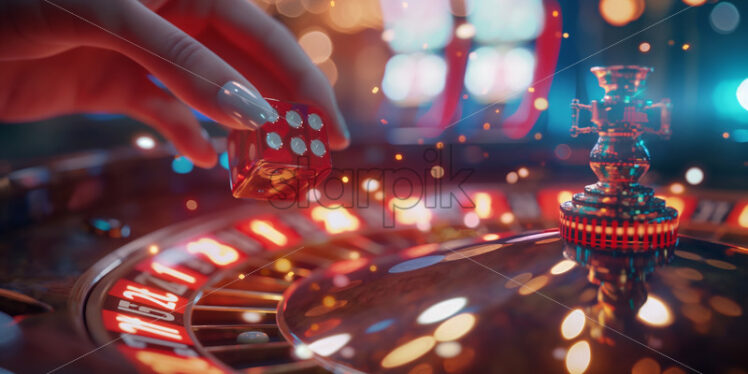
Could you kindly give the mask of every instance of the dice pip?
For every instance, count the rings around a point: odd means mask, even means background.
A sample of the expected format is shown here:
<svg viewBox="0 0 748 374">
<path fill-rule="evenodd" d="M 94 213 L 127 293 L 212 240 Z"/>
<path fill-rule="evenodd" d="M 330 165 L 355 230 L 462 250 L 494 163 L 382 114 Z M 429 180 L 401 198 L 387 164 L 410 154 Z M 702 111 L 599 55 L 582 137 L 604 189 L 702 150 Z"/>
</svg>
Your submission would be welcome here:
<svg viewBox="0 0 748 374">
<path fill-rule="evenodd" d="M 326 126 L 330 124 L 323 112 L 310 106 L 267 99 L 278 115 L 257 130 L 232 130 L 228 138 L 228 150 L 232 193 L 234 197 L 276 200 L 291 200 L 306 196 L 307 191 L 322 181 L 331 172 L 331 163 Z"/>
</svg>

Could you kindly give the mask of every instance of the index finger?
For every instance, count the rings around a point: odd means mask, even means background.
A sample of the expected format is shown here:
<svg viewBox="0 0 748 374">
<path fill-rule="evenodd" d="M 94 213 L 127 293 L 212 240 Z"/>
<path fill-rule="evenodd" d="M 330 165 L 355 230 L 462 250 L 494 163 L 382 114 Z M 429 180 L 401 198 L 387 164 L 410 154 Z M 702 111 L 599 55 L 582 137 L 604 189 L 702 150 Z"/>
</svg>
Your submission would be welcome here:
<svg viewBox="0 0 748 374">
<path fill-rule="evenodd" d="M 283 83 L 302 100 L 318 106 L 330 116 L 333 122 L 330 135 L 330 146 L 335 149 L 346 148 L 350 141 L 350 135 L 336 101 L 333 90 L 324 74 L 315 66 L 298 44 L 292 34 L 283 26 L 260 9 L 245 0 L 229 0 L 215 3 L 212 24 L 219 32 L 260 63 L 270 71 L 280 71 Z"/>
</svg>

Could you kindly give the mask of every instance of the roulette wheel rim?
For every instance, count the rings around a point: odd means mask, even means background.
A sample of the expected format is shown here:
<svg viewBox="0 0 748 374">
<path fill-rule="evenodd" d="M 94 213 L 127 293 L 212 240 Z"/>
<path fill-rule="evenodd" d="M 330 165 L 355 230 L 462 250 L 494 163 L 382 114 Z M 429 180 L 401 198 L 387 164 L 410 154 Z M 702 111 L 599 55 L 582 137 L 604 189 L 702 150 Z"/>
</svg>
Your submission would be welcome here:
<svg viewBox="0 0 748 374">
<path fill-rule="evenodd" d="M 102 314 L 107 310 L 106 300 L 111 297 L 111 291 L 118 282 L 128 277 L 127 273 L 132 273 L 135 266 L 152 256 L 165 253 L 173 248 L 181 248 L 187 240 L 207 236 L 216 238 L 215 233 L 226 228 L 236 229 L 238 222 L 245 221 L 259 217 L 267 217 L 267 211 L 250 206 L 243 206 L 230 211 L 225 211 L 179 223 L 154 232 L 138 239 L 114 251 L 100 260 L 78 279 L 72 291 L 71 311 L 77 325 L 100 348 L 111 344 L 117 346 L 122 342 L 124 334 L 117 336 L 111 326 L 107 326 Z M 188 297 L 188 302 L 184 308 L 182 324 L 197 355 L 224 371 L 237 369 L 216 356 L 207 345 L 202 344 L 202 340 L 196 336 L 197 330 L 205 325 L 194 322 L 193 317 L 196 312 L 204 313 L 200 305 L 207 295 L 206 290 L 225 280 L 238 281 L 237 274 L 246 274 L 249 279 L 254 271 L 249 272 L 239 271 L 235 268 L 227 268 L 216 272 Z M 316 239 L 322 245 L 333 243 L 337 240 L 357 240 L 366 236 L 367 230 L 358 230 L 353 232 L 324 236 Z M 293 245 L 278 251 L 263 267 L 273 264 L 277 261 L 305 248 L 306 244 L 315 240 L 310 239 L 300 245 Z M 415 235 L 418 239 L 421 231 L 412 226 L 393 229 L 398 235 L 385 234 L 377 230 L 368 230 L 373 233 L 402 238 Z M 310 360 L 288 361 L 287 369 L 311 370 L 318 367 L 317 362 L 312 365 Z M 367 256 L 375 255 L 379 249 L 375 248 L 368 252 L 357 247 L 352 249 Z M 225 321 L 213 324 L 207 324 L 209 328 L 229 327 Z M 271 312 L 264 311 L 271 315 L 275 315 L 274 305 Z M 281 368 L 286 368 L 281 364 L 270 364 Z M 150 251 L 155 245 L 157 249 L 154 253 Z M 159 321 L 157 317 L 147 322 Z M 239 345 L 235 341 L 227 345 Z M 268 369 L 261 366 L 258 370 Z M 261 252 L 267 249 L 261 246 Z"/>
</svg>

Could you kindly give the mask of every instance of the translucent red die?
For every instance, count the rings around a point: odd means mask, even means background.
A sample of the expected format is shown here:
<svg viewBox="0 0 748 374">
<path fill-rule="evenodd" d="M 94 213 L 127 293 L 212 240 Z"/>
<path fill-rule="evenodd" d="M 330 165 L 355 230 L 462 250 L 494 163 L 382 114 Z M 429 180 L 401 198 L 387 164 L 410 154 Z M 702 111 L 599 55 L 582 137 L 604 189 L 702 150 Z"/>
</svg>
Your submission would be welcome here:
<svg viewBox="0 0 748 374">
<path fill-rule="evenodd" d="M 228 150 L 232 193 L 235 198 L 275 199 L 288 200 L 306 196 L 307 191 L 322 181 L 331 172 L 331 163 L 327 133 L 328 119 L 321 110 L 305 105 L 266 99 L 277 112 L 278 116 L 265 124 L 258 130 L 232 130 L 228 138 Z"/>
</svg>

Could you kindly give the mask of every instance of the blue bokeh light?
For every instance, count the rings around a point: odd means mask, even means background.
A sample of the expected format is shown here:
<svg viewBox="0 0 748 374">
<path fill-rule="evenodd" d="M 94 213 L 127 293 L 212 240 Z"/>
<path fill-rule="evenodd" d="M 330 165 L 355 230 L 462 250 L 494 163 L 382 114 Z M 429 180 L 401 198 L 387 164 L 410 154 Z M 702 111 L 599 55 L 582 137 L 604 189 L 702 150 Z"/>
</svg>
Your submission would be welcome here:
<svg viewBox="0 0 748 374">
<path fill-rule="evenodd" d="M 99 230 L 104 231 L 108 231 L 112 228 L 110 223 L 106 220 L 97 218 L 93 219 L 91 223 L 93 227 L 94 227 Z"/>
<path fill-rule="evenodd" d="M 219 162 L 222 168 L 229 170 L 229 162 L 228 153 L 226 152 L 222 152 L 219 157 Z"/>
<path fill-rule="evenodd" d="M 740 14 L 737 8 L 730 2 L 723 1 L 714 6 L 709 17 L 711 25 L 716 32 L 723 34 L 729 34 L 736 30 L 740 22 Z"/>
<path fill-rule="evenodd" d="M 736 97 L 738 101 L 742 108 L 748 111 L 748 78 L 747 78 L 741 82 L 736 91 Z"/>
<path fill-rule="evenodd" d="M 716 85 L 712 94 L 712 97 L 717 114 L 724 118 L 741 122 L 748 123 L 748 112 L 741 105 L 738 98 L 738 91 L 742 81 L 740 80 L 730 79 L 728 80 L 724 80 Z"/>
<path fill-rule="evenodd" d="M 365 331 L 368 335 L 368 333 L 373 333 L 378 332 L 384 330 L 393 324 L 394 320 L 392 319 L 386 319 L 375 323 L 368 327 Z"/>
<path fill-rule="evenodd" d="M 405 261 L 400 263 L 393 266 L 389 269 L 389 273 L 400 273 L 407 272 L 427 267 L 438 263 L 442 261 L 445 256 L 441 255 L 434 255 L 430 256 L 426 256 Z"/>
<path fill-rule="evenodd" d="M 183 156 L 179 156 L 174 158 L 172 162 L 172 169 L 175 173 L 182 174 L 186 174 L 191 172 L 194 168 L 194 164 L 187 158 Z"/>
</svg>

